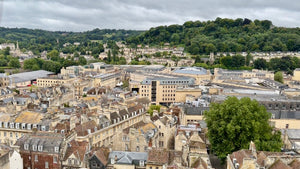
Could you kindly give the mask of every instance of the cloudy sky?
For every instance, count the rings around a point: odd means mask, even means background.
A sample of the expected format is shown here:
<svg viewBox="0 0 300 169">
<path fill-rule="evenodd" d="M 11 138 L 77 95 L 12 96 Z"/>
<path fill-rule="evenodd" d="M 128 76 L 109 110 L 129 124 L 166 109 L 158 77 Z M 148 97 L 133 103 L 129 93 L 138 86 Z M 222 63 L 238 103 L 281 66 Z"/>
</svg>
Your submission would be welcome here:
<svg viewBox="0 0 300 169">
<path fill-rule="evenodd" d="M 186 21 L 193 20 L 201 20 L 199 21 L 213 20 L 217 17 L 235 18 L 264 19 L 271 20 L 275 26 L 300 27 L 300 4 L 298 0 L 0 0 L 0 27 L 18 27 L 33 28 L 50 30 L 71 31 L 82 31 L 91 30 L 95 28 L 131 29 L 136 30 L 145 30 L 159 25 L 182 24 Z"/>
</svg>

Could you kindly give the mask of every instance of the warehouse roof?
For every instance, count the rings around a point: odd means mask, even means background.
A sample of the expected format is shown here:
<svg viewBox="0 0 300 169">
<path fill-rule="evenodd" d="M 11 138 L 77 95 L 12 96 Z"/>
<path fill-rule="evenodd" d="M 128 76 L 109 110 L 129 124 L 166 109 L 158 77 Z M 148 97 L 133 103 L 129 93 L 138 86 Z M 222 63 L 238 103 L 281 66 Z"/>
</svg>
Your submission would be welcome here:
<svg viewBox="0 0 300 169">
<path fill-rule="evenodd" d="M 207 70 L 201 67 L 185 67 L 178 69 L 173 72 L 175 73 L 186 74 L 201 75 L 205 75 L 207 74 Z"/>
<path fill-rule="evenodd" d="M 15 84 L 16 83 L 23 82 L 31 80 L 36 80 L 34 79 L 46 77 L 51 74 L 55 74 L 52 72 L 51 72 L 43 70 L 39 70 L 37 71 L 25 72 L 21 73 L 13 74 L 8 77 L 14 79 Z"/>
</svg>

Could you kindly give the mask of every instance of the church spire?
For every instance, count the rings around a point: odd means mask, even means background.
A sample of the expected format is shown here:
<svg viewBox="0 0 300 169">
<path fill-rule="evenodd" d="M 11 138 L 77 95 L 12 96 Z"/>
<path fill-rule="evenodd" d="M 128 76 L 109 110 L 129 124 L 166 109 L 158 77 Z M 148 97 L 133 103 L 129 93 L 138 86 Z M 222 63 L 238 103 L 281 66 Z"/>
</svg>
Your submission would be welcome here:
<svg viewBox="0 0 300 169">
<path fill-rule="evenodd" d="M 17 40 L 17 44 L 16 49 L 19 50 L 19 45 Z"/>
</svg>

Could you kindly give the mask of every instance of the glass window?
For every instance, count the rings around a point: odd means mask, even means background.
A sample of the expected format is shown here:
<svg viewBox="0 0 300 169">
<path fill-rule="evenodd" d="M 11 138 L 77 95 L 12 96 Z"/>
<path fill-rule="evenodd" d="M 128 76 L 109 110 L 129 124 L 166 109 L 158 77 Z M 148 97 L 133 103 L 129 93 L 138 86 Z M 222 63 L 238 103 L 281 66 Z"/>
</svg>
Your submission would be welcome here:
<svg viewBox="0 0 300 169">
<path fill-rule="evenodd" d="M 55 155 L 53 158 L 53 163 L 57 163 L 57 157 Z"/>
</svg>

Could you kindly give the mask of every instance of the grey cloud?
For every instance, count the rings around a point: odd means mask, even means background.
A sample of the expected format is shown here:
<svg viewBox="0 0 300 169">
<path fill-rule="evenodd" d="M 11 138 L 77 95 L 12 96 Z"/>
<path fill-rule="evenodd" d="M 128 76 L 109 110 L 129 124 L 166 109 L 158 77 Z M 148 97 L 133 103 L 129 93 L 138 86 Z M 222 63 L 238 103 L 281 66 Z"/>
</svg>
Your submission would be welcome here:
<svg viewBox="0 0 300 169">
<path fill-rule="evenodd" d="M 294 0 L 212 0 L 208 1 L 200 0 L 50 0 L 0 0 L 0 18 L 0 26 L 9 27 L 20 27 L 44 29 L 48 30 L 81 31 L 90 30 L 96 28 L 129 29 L 145 30 L 159 25 L 182 24 L 186 21 L 191 20 L 199 20 L 203 21 L 216 19 L 216 17 L 262 19 L 267 19 L 272 21 L 276 26 L 298 27 L 300 24 L 300 3 Z"/>
</svg>

